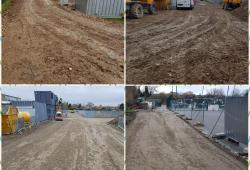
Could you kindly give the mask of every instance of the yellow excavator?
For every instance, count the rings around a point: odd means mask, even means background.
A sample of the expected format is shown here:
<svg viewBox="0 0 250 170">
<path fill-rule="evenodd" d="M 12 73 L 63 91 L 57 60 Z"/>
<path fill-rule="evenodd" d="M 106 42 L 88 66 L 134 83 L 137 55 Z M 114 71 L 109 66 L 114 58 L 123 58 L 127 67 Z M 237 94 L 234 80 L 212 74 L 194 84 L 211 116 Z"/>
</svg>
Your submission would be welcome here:
<svg viewBox="0 0 250 170">
<path fill-rule="evenodd" d="M 126 0 L 126 15 L 129 17 L 139 19 L 137 18 L 142 18 L 145 12 L 146 10 L 147 12 L 147 13 L 152 15 L 153 14 L 157 14 L 157 9 L 155 4 L 155 0 Z"/>
<path fill-rule="evenodd" d="M 228 10 L 232 10 L 236 8 L 240 7 L 241 0 L 224 0 L 223 3 L 223 9 Z"/>
</svg>

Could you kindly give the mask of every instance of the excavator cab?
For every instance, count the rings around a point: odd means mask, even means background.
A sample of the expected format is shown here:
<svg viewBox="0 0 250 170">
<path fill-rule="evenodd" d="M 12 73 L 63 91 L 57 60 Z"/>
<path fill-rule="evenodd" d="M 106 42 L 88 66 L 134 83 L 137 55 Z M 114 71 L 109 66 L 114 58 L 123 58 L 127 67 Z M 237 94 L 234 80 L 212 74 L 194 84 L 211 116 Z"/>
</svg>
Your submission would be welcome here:
<svg viewBox="0 0 250 170">
<path fill-rule="evenodd" d="M 142 18 L 145 12 L 152 15 L 153 14 L 157 14 L 157 10 L 156 6 L 154 2 L 154 0 L 126 0 L 126 15 L 129 17 L 139 19 L 137 18 Z"/>
<path fill-rule="evenodd" d="M 240 7 L 241 0 L 224 0 L 223 3 L 223 9 L 228 10 L 232 10 L 236 8 Z"/>
</svg>

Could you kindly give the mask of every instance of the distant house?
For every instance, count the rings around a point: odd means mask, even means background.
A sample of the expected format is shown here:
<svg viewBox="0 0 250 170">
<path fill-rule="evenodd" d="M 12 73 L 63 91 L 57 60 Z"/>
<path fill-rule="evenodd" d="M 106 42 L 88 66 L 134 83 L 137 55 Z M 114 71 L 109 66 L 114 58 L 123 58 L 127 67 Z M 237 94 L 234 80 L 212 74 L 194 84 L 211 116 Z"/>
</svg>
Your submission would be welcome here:
<svg viewBox="0 0 250 170">
<path fill-rule="evenodd" d="M 124 1 L 122 0 L 75 0 L 76 7 L 76 11 L 77 10 L 89 16 L 94 16 L 103 17 L 114 18 L 121 17 L 124 12 Z"/>
</svg>

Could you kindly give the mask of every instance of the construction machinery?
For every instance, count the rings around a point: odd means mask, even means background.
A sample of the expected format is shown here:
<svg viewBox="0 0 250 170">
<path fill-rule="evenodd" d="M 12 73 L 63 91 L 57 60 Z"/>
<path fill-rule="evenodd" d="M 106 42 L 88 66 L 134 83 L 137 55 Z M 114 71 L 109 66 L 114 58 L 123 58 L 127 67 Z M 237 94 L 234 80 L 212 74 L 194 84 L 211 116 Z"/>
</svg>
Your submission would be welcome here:
<svg viewBox="0 0 250 170">
<path fill-rule="evenodd" d="M 152 15 L 153 14 L 157 14 L 157 9 L 155 4 L 155 0 L 126 0 L 126 15 L 129 17 L 139 19 L 137 18 L 142 18 L 145 12 Z"/>
<path fill-rule="evenodd" d="M 2 112 L 2 134 L 11 134 L 16 132 L 17 130 L 18 113 L 18 109 L 14 106 L 8 105 L 3 105 Z"/>
<path fill-rule="evenodd" d="M 223 9 L 228 10 L 232 10 L 236 8 L 240 7 L 241 0 L 223 0 Z"/>
<path fill-rule="evenodd" d="M 179 9 L 188 9 L 192 10 L 194 7 L 194 0 L 176 0 L 176 7 L 177 11 Z"/>
</svg>

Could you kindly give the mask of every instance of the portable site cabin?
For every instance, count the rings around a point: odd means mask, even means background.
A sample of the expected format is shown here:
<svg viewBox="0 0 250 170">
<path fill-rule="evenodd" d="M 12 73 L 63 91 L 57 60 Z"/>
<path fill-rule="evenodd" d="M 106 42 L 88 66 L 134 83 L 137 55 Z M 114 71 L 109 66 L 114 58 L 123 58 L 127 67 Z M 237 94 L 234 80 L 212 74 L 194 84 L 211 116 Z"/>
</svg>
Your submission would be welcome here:
<svg viewBox="0 0 250 170">
<path fill-rule="evenodd" d="M 122 0 L 77 0 L 75 1 L 76 5 L 76 10 L 77 10 L 89 16 L 94 16 L 112 18 L 117 18 L 122 17 L 122 16 L 124 12 L 124 1 Z"/>
<path fill-rule="evenodd" d="M 239 145 L 239 146 L 246 147 L 248 144 L 248 97 L 246 96 L 244 97 L 227 97 L 226 99 L 225 112 L 225 133 L 227 138 L 232 139 L 240 144 Z"/>
<path fill-rule="evenodd" d="M 53 92 L 49 91 L 35 91 L 35 101 L 39 103 L 44 103 L 45 105 L 46 106 L 48 119 L 54 119 L 54 118 L 56 111 L 56 107 L 58 100 L 58 98 Z M 38 106 L 37 104 L 37 107 L 41 107 L 43 106 Z"/>
</svg>

